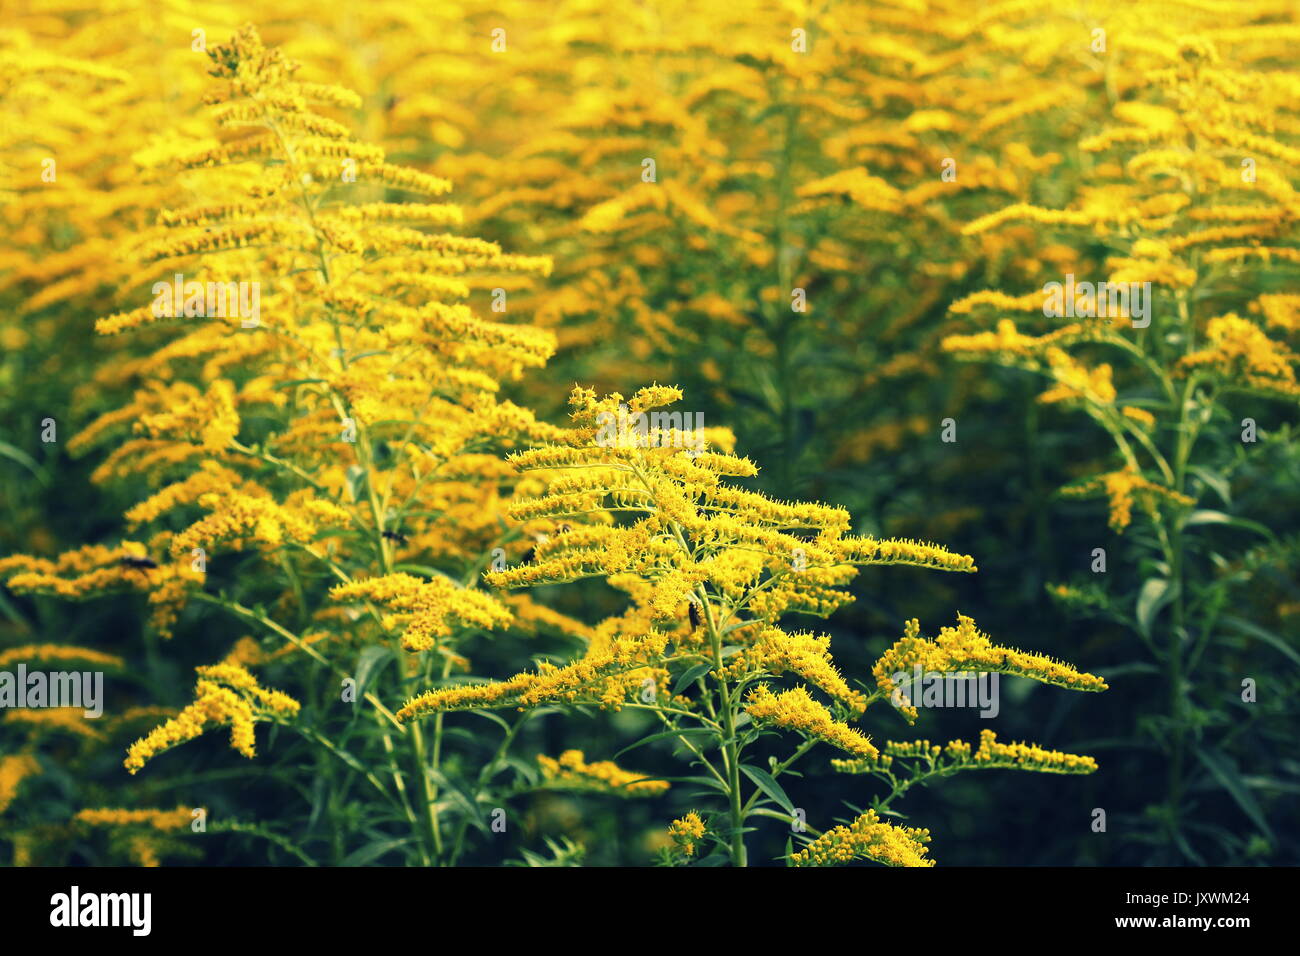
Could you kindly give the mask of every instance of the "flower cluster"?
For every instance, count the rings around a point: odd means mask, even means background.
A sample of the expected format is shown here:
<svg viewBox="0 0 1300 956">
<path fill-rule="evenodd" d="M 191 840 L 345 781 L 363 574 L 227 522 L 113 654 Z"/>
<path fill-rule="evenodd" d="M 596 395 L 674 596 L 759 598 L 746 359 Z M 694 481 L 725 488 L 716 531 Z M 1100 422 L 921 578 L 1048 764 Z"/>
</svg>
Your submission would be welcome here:
<svg viewBox="0 0 1300 956">
<path fill-rule="evenodd" d="M 847 825 L 834 827 L 790 857 L 793 866 L 823 866 L 840 865 L 857 860 L 868 860 L 889 866 L 916 867 L 934 866 L 934 860 L 926 858 L 931 835 L 927 829 L 896 826 L 880 819 L 875 810 L 868 810 Z"/>
<path fill-rule="evenodd" d="M 920 636 L 920 622 L 914 619 L 906 623 L 904 636 L 884 653 L 873 668 L 878 695 L 891 697 L 901 714 L 911 722 L 917 718 L 916 708 L 898 695 L 899 685 L 894 677 L 900 673 L 911 674 L 918 665 L 923 672 L 985 672 L 1015 675 L 1068 689 L 1093 692 L 1107 690 L 1107 685 L 1103 679 L 1046 656 L 994 645 L 988 636 L 980 632 L 970 617 L 959 614 L 957 627 L 944 626 L 934 640 Z"/>
<path fill-rule="evenodd" d="M 568 750 L 555 759 L 543 754 L 537 757 L 546 787 L 555 789 L 588 790 L 624 796 L 653 796 L 668 790 L 671 785 L 668 781 L 648 779 L 643 775 L 621 769 L 612 761 L 587 762 L 583 753 L 578 750 Z"/>
<path fill-rule="evenodd" d="M 229 726 L 231 731 L 230 744 L 232 748 L 250 759 L 255 756 L 254 723 L 260 721 L 284 721 L 293 719 L 300 711 L 300 704 L 280 691 L 264 689 L 245 668 L 232 664 L 219 664 L 197 668 L 196 699 L 179 713 L 130 746 L 124 766 L 133 774 L 142 769 L 147 761 L 180 744 L 198 737 L 213 727 Z"/>
</svg>

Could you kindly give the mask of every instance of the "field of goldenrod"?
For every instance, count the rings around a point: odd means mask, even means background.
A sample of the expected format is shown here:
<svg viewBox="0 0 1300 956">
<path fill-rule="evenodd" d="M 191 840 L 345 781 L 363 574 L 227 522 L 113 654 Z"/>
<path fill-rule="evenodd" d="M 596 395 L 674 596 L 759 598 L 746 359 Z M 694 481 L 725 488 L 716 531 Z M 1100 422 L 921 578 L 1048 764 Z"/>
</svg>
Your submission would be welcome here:
<svg viewBox="0 0 1300 956">
<path fill-rule="evenodd" d="M 842 0 L 273 3 L 185 0 L 0 0 L 0 864 L 123 865 L 1268 865 L 1300 863 L 1300 424 L 1300 10 L 1292 0 L 1008 0 Z"/>
</svg>

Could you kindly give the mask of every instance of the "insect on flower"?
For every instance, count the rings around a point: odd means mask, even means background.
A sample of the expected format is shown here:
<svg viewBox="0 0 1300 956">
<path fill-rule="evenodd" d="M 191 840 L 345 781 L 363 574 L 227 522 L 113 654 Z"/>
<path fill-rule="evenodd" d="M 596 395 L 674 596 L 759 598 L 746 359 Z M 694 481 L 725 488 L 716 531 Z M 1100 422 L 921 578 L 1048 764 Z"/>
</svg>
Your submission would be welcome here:
<svg viewBox="0 0 1300 956">
<path fill-rule="evenodd" d="M 122 567 L 140 570 L 157 569 L 158 565 L 155 561 L 147 557 L 131 555 L 125 555 L 119 559 Z"/>
<path fill-rule="evenodd" d="M 528 564 L 533 562 L 536 556 L 537 547 L 544 545 L 550 540 L 549 535 L 542 533 L 534 535 L 536 544 L 530 547 L 524 554 L 521 559 L 521 563 Z M 564 534 L 571 530 L 571 526 L 567 523 L 561 525 L 558 529 L 558 534 Z"/>
</svg>

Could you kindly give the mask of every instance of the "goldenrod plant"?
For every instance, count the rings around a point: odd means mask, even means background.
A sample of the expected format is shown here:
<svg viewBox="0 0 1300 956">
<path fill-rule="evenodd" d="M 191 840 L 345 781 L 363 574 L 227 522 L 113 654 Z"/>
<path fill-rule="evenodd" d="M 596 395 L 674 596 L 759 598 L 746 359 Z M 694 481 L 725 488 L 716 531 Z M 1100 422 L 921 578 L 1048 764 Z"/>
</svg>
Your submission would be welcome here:
<svg viewBox="0 0 1300 956">
<path fill-rule="evenodd" d="M 1272 840 L 1271 830 L 1241 777 L 1232 748 L 1239 731 L 1205 721 L 1206 694 L 1235 693 L 1251 704 L 1256 678 L 1242 671 L 1233 686 L 1197 684 L 1193 677 L 1238 653 L 1237 635 L 1273 645 L 1277 665 L 1297 658 L 1284 639 L 1233 611 L 1253 577 L 1248 565 L 1271 561 L 1293 569 L 1294 549 L 1272 529 L 1276 499 L 1245 507 L 1232 493 L 1259 457 L 1285 469 L 1279 488 L 1295 495 L 1293 440 L 1299 358 L 1292 348 L 1300 300 L 1288 291 L 1295 276 L 1297 194 L 1292 184 L 1300 159 L 1292 127 L 1273 112 L 1290 98 L 1294 77 L 1227 66 L 1212 40 L 1191 36 L 1151 51 L 1156 61 L 1132 95 L 1113 103 L 1113 124 L 1077 144 L 1098 160 L 1073 201 L 1058 209 L 1020 203 L 966 225 L 967 233 L 982 233 L 1016 222 L 1034 222 L 1066 243 L 1089 244 L 1106 255 L 1090 274 L 1068 274 L 1025 296 L 981 291 L 952 304 L 953 314 L 986 316 L 992 330 L 950 335 L 943 347 L 959 358 L 988 361 L 1030 371 L 1049 383 L 1036 402 L 1082 413 L 1112 442 L 1112 453 L 1087 464 L 1059 493 L 1065 499 L 1104 498 L 1109 534 L 1095 534 L 1098 547 L 1078 556 L 1074 580 L 1049 584 L 1053 597 L 1086 613 L 1123 620 L 1164 675 L 1166 707 L 1144 729 L 1166 756 L 1167 776 L 1159 816 L 1162 838 L 1195 862 L 1205 858 L 1194 846 L 1208 836 L 1188 820 L 1193 785 L 1209 780 L 1227 787 L 1260 839 Z M 1268 59 L 1277 51 L 1268 43 L 1255 49 Z"/>
<path fill-rule="evenodd" d="M 1049 1 L 757 0 L 747 4 L 377 0 L 363 4 L 22 0 L 0 17 L 0 859 L 20 865 L 706 865 L 1273 864 L 1300 860 L 1292 699 L 1300 690 L 1300 444 L 1296 440 L 1299 12 L 1290 0 Z M 925 696 L 968 672 L 977 701 Z"/>
<path fill-rule="evenodd" d="M 170 749 L 218 726 L 229 726 L 231 747 L 249 759 L 256 755 L 256 723 L 288 726 L 372 790 L 412 831 L 384 845 L 427 863 L 442 860 L 444 822 L 438 819 L 442 731 L 402 726 L 375 690 L 382 675 L 399 687 L 469 666 L 460 646 L 479 632 L 511 626 L 511 608 L 474 586 L 502 530 L 495 511 L 509 491 L 508 470 L 488 449 L 551 434 L 525 410 L 499 397 L 500 380 L 544 361 L 552 346 L 548 334 L 480 319 L 462 302 L 476 273 L 546 270 L 548 260 L 507 255 L 491 243 L 438 230 L 460 221 L 456 206 L 432 201 L 450 190 L 445 180 L 385 161 L 382 149 L 361 142 L 323 112 L 356 104 L 345 89 L 296 81 L 296 67 L 249 29 L 208 51 L 217 85 L 207 98 L 222 134 L 207 144 L 160 146 L 159 160 L 174 163 L 194 200 L 161 212 L 159 229 L 136 247 L 145 281 L 156 276 L 150 303 L 99 320 L 100 333 L 117 336 L 161 324 L 176 331 L 134 369 L 140 383 L 130 405 L 104 414 L 75 436 L 77 451 L 115 442 L 94 475 L 103 482 L 146 476 L 151 492 L 123 515 L 137 540 L 80 548 L 52 560 L 16 554 L 0 564 L 13 591 L 89 599 L 124 590 L 148 595 L 153 641 L 167 640 L 184 609 L 198 602 L 250 630 L 210 666 L 200 666 L 195 701 L 129 747 L 123 766 L 133 775 Z M 249 667 L 291 675 L 304 700 L 261 685 Z M 347 846 L 343 823 L 333 821 L 335 851 Z M 333 810 L 350 779 L 323 796 Z"/>
<path fill-rule="evenodd" d="M 681 427 L 683 413 L 656 411 L 682 399 L 676 388 L 653 386 L 627 398 L 577 388 L 571 398 L 574 427 L 556 442 L 519 452 L 511 460 L 521 470 L 550 474 L 542 494 L 516 499 L 510 510 L 516 520 L 565 522 L 563 529 L 535 548 L 530 561 L 487 573 L 488 583 L 507 588 L 602 578 L 631 597 L 629 610 L 602 623 L 580 657 L 559 667 L 549 663 L 502 681 L 427 690 L 396 713 L 404 723 L 454 710 L 513 707 L 528 710 L 551 706 L 644 709 L 654 714 L 664 729 L 632 745 L 670 738 L 701 775 L 679 781 L 709 788 L 720 810 L 683 856 L 695 856 L 707 834 L 741 867 L 748 861 L 745 835 L 751 816 L 772 816 L 789 823 L 794 834 L 812 833 L 778 779 L 819 743 L 872 763 L 883 758 L 868 736 L 854 726 L 872 704 L 898 695 L 897 674 L 976 671 L 1016 675 L 1075 690 L 1104 691 L 1105 681 L 1047 657 L 996 646 L 964 615 L 932 640 L 921 637 L 917 620 L 875 666 L 874 687 L 845 679 L 830 657 L 830 637 L 781 627 L 787 614 L 827 617 L 852 598 L 843 589 L 863 565 L 904 565 L 958 573 L 976 571 L 973 559 L 929 543 L 851 535 L 848 512 L 823 505 L 777 501 L 725 481 L 755 475 L 756 465 L 727 451 L 730 435 L 716 435 L 721 447 Z M 829 830 L 787 860 L 792 864 L 844 862 L 859 857 L 893 865 L 926 866 L 928 831 L 894 827 L 876 814 L 916 779 L 891 778 L 892 792 L 848 826 Z M 1085 774 L 1096 768 L 1092 759 L 1023 746 L 1000 748 L 988 733 L 970 764 Z M 745 757 L 763 737 L 786 732 L 800 740 L 780 761 L 772 757 L 766 769 Z M 901 713 L 914 720 L 916 708 L 898 703 Z"/>
</svg>

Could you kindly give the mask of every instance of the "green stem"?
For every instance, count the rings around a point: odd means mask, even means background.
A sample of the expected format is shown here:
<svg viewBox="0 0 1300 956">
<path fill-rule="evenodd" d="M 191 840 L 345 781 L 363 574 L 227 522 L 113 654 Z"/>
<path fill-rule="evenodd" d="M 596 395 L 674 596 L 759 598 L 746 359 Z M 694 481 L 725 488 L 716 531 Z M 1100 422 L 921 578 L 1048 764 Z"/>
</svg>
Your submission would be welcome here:
<svg viewBox="0 0 1300 956">
<path fill-rule="evenodd" d="M 733 866 L 743 867 L 747 865 L 747 851 L 745 846 L 743 828 L 745 813 L 741 800 L 740 765 L 740 751 L 735 736 L 735 718 L 733 702 L 728 682 L 722 676 L 723 663 L 721 638 L 714 619 L 712 608 L 701 587 L 699 595 L 708 630 L 714 665 L 714 674 L 719 690 L 724 737 L 723 748 L 732 831 L 730 843 Z"/>
<path fill-rule="evenodd" d="M 428 844 L 422 851 L 425 866 L 429 866 L 442 855 L 442 844 L 434 802 L 436 798 L 426 763 L 426 756 L 424 738 L 420 725 L 417 721 L 411 723 L 410 746 L 417 773 L 422 811 L 422 822 L 425 829 L 424 839 Z"/>
</svg>

